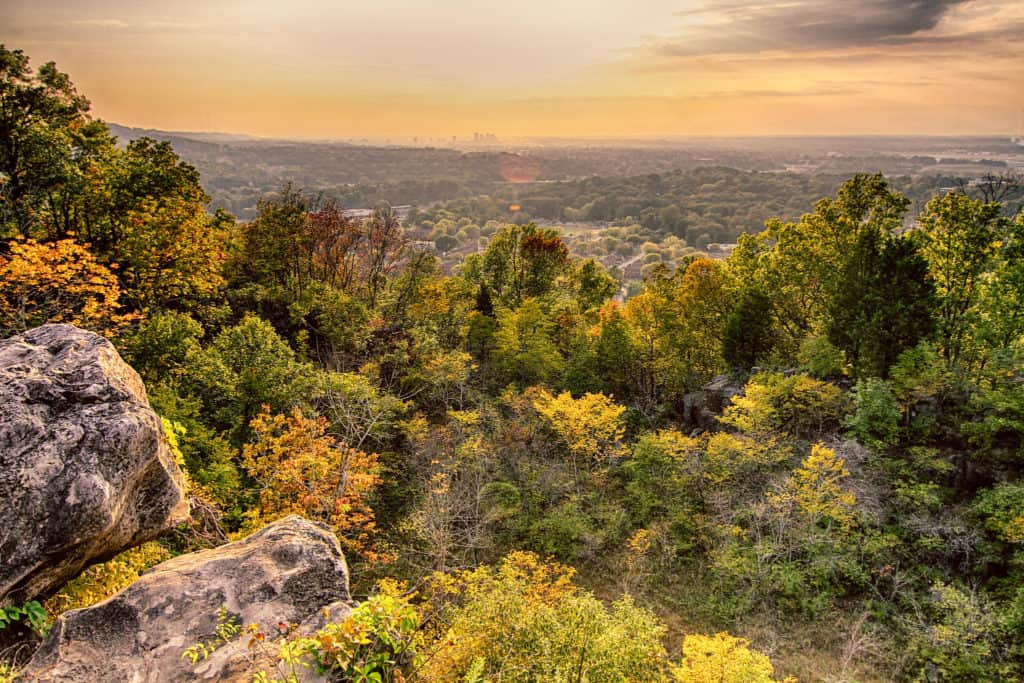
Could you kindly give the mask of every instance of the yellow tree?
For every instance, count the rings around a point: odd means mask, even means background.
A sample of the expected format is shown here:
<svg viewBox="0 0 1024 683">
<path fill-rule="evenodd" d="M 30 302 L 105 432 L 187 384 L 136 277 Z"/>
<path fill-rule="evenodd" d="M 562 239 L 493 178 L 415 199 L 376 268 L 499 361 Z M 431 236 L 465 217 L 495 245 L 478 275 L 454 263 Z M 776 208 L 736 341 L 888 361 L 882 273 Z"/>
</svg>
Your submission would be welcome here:
<svg viewBox="0 0 1024 683">
<path fill-rule="evenodd" d="M 621 417 L 626 408 L 615 403 L 613 399 L 601 393 L 587 393 L 575 400 L 568 391 L 555 396 L 542 388 L 537 393 L 531 404 L 545 418 L 572 453 L 594 460 L 601 460 L 618 452 L 618 445 L 624 433 Z"/>
<path fill-rule="evenodd" d="M 509 683 L 586 681 L 593 683 L 632 681 L 639 683 L 662 683 L 668 660 L 661 642 L 666 629 L 651 612 L 636 606 L 627 596 L 608 606 L 572 583 L 573 568 L 543 561 L 532 553 L 512 552 L 495 568 L 484 566 L 472 571 L 433 575 L 424 604 L 430 617 L 427 647 L 431 649 L 417 680 L 451 683 L 473 680 Z"/>
<path fill-rule="evenodd" d="M 819 443 L 812 446 L 811 453 L 793 473 L 784 491 L 769 498 L 777 505 L 786 508 L 795 505 L 804 516 L 813 523 L 818 521 L 835 522 L 845 528 L 853 525 L 856 496 L 842 488 L 841 483 L 850 474 L 843 459 L 833 450 Z"/>
<path fill-rule="evenodd" d="M 659 302 L 651 292 L 646 291 L 628 300 L 623 310 L 628 336 L 628 342 L 634 353 L 635 363 L 632 380 L 638 385 L 635 391 L 641 410 L 650 415 L 653 415 L 661 398 L 661 392 L 664 385 L 664 361 L 667 351 L 663 348 L 665 317 L 660 314 Z"/>
<path fill-rule="evenodd" d="M 44 244 L 31 240 L 10 243 L 11 254 L 8 258 L 0 257 L 0 335 L 8 336 L 45 323 L 71 323 L 111 337 L 133 317 L 120 314 L 119 298 L 121 294 L 116 276 L 110 269 L 97 262 L 87 248 L 71 239 Z"/>
<path fill-rule="evenodd" d="M 149 198 L 141 200 L 127 215 L 125 235 L 117 245 L 114 257 L 119 259 L 124 272 L 124 279 L 140 308 L 181 304 L 186 301 L 200 301 L 215 294 L 225 283 L 221 271 L 225 256 L 223 252 L 226 235 L 226 224 L 231 220 L 223 213 L 212 219 L 208 217 L 202 204 L 169 196 L 159 201 Z"/>
<path fill-rule="evenodd" d="M 700 258 L 690 263 L 679 280 L 672 302 L 679 320 L 679 324 L 673 344 L 680 356 L 684 382 L 686 387 L 699 386 L 708 381 L 724 367 L 724 360 L 721 354 L 721 344 L 727 317 L 733 306 L 731 286 L 727 271 L 721 263 L 712 259 Z"/>
<path fill-rule="evenodd" d="M 265 407 L 250 423 L 256 441 L 243 447 L 243 464 L 249 474 L 259 485 L 259 506 L 250 513 L 247 525 L 252 530 L 287 514 L 299 514 L 330 525 L 338 534 L 344 545 L 370 559 L 381 559 L 368 544 L 375 531 L 374 513 L 366 498 L 381 482 L 377 455 L 346 447 L 326 432 L 327 423 L 324 418 L 306 418 L 297 408 L 288 416 L 272 413 Z"/>
<path fill-rule="evenodd" d="M 673 668 L 674 680 L 680 683 L 772 683 L 774 670 L 769 658 L 765 655 L 749 648 L 749 640 L 732 636 L 725 632 L 720 632 L 712 636 L 698 634 L 685 636 L 682 648 L 683 652 L 683 659 L 680 665 Z M 795 679 L 787 678 L 787 682 L 795 683 Z"/>
<path fill-rule="evenodd" d="M 544 389 L 537 389 L 531 404 L 547 422 L 567 448 L 570 454 L 578 495 L 582 492 L 578 460 L 583 460 L 589 470 L 592 465 L 604 459 L 612 457 L 621 451 L 620 442 L 624 434 L 621 417 L 626 408 L 617 404 L 609 397 L 601 393 L 587 393 L 575 400 L 568 391 L 554 396 Z"/>
</svg>

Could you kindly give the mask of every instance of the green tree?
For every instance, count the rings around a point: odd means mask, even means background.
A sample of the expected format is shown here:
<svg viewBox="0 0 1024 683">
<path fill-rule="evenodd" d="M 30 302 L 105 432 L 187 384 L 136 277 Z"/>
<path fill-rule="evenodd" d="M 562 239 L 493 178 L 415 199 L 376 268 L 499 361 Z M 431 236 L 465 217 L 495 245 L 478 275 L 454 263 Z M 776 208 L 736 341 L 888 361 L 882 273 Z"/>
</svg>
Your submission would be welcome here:
<svg viewBox="0 0 1024 683">
<path fill-rule="evenodd" d="M 509 225 L 501 230 L 491 239 L 483 256 L 481 275 L 493 294 L 500 303 L 510 308 L 516 308 L 527 298 L 544 297 L 551 289 L 557 277 L 564 274 L 569 264 L 569 254 L 568 249 L 555 230 L 539 228 L 532 223 L 524 225 Z"/>
<path fill-rule="evenodd" d="M 294 352 L 269 323 L 253 315 L 247 315 L 241 322 L 217 335 L 208 348 L 191 353 L 182 383 L 184 389 L 200 398 L 203 402 L 211 423 L 221 430 L 230 431 L 234 443 L 238 446 L 248 440 L 250 423 L 266 405 L 275 413 L 288 414 L 297 406 L 307 405 L 320 391 L 313 366 L 298 361 Z"/>
<path fill-rule="evenodd" d="M 97 253 L 113 260 L 124 260 L 126 247 L 125 242 L 132 234 L 140 229 L 138 213 L 166 211 L 175 207 L 185 206 L 205 212 L 204 208 L 209 199 L 201 185 L 198 171 L 194 167 L 180 159 L 168 142 L 143 137 L 128 143 L 124 151 L 111 147 L 90 169 L 88 191 L 84 193 L 85 215 L 81 231 Z"/>
<path fill-rule="evenodd" d="M 1006 350 L 1024 334 L 1024 212 L 1020 212 L 1012 223 L 1005 222 L 1005 231 L 991 269 L 982 283 L 979 303 L 980 315 L 980 337 L 985 346 L 992 350 Z"/>
<path fill-rule="evenodd" d="M 844 183 L 833 198 L 825 198 L 816 203 L 813 212 L 803 216 L 799 222 L 789 223 L 773 218 L 767 222 L 765 231 L 755 236 L 742 237 L 729 262 L 735 277 L 746 286 L 757 286 L 771 298 L 780 336 L 779 343 L 785 353 L 794 356 L 801 341 L 808 337 L 821 335 L 829 316 L 830 305 L 843 291 L 850 267 L 848 261 L 865 234 L 890 236 L 901 228 L 909 200 L 890 187 L 884 176 L 859 174 Z"/>
<path fill-rule="evenodd" d="M 564 369 L 564 361 L 553 340 L 554 327 L 538 301 L 532 298 L 527 300 L 516 310 L 503 310 L 498 313 L 498 328 L 495 334 L 494 362 L 504 380 L 517 383 L 521 386 L 552 382 Z"/>
<path fill-rule="evenodd" d="M 577 264 L 574 269 L 574 280 L 576 287 L 576 297 L 581 310 L 586 311 L 601 306 L 615 294 L 619 286 L 617 281 L 609 274 L 602 264 L 592 259 L 587 259 L 581 263 Z"/>
<path fill-rule="evenodd" d="M 722 341 L 722 354 L 727 364 L 734 368 L 748 369 L 754 366 L 770 352 L 773 346 L 774 324 L 772 314 L 772 304 L 769 296 L 758 289 L 746 289 L 741 295 L 736 306 L 727 318 Z"/>
<path fill-rule="evenodd" d="M 122 345 L 122 352 L 130 363 L 148 384 L 177 379 L 188 356 L 200 351 L 200 341 L 204 334 L 204 328 L 200 323 L 187 314 L 174 311 L 160 311 L 151 316 L 125 339 Z"/>
<path fill-rule="evenodd" d="M 46 63 L 33 73 L 29 65 L 29 57 L 20 50 L 11 50 L 0 44 L 0 181 L 0 229 L 8 235 L 61 237 L 67 233 L 35 235 L 33 229 L 46 209 L 48 199 L 73 184 L 81 169 L 75 162 L 76 153 L 90 147 L 90 138 L 103 137 L 105 130 L 92 124 L 88 116 L 89 101 L 78 93 L 67 75 L 59 71 L 53 62 Z"/>
<path fill-rule="evenodd" d="M 595 369 L 611 393 L 622 398 L 636 394 L 635 353 L 629 325 L 619 306 L 613 302 L 600 309 L 600 327 L 598 335 L 593 344 Z"/>
<path fill-rule="evenodd" d="M 873 448 L 882 449 L 895 445 L 898 439 L 900 423 L 902 416 L 901 410 L 888 382 L 875 378 L 866 378 L 858 381 L 854 388 L 854 411 L 843 423 L 861 443 Z"/>
<path fill-rule="evenodd" d="M 999 204 L 987 204 L 958 193 L 952 193 L 930 200 L 919 220 L 919 231 L 923 254 L 928 263 L 938 298 L 938 335 L 943 356 L 950 365 L 958 365 L 969 350 L 970 337 L 978 315 L 976 306 L 983 273 L 988 269 L 996 250 L 1002 227 Z"/>
<path fill-rule="evenodd" d="M 901 352 L 914 346 L 934 330 L 933 311 L 935 307 L 934 289 L 928 274 L 928 264 L 918 253 L 912 239 L 884 234 L 878 230 L 865 229 L 860 234 L 846 259 L 843 274 L 830 299 L 826 327 L 829 340 L 844 352 L 856 375 L 884 377 Z"/>
</svg>

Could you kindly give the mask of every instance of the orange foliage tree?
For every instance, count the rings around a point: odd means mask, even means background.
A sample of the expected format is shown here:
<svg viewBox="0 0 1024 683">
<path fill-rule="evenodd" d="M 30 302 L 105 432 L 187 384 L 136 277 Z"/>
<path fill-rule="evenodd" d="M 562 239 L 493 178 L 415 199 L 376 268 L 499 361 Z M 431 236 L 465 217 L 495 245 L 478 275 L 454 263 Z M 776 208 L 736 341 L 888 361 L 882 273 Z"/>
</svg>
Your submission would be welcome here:
<svg viewBox="0 0 1024 683">
<path fill-rule="evenodd" d="M 0 258 L 0 336 L 8 336 L 48 322 L 70 323 L 112 337 L 119 329 L 132 320 L 134 316 L 119 313 L 121 292 L 116 275 L 107 267 L 99 263 L 85 247 L 71 238 L 49 243 L 39 243 L 33 240 L 9 242 L 10 256 Z"/>
<path fill-rule="evenodd" d="M 366 498 L 381 482 L 377 455 L 350 448 L 326 433 L 327 423 L 324 418 L 306 418 L 297 408 L 289 415 L 272 414 L 265 405 L 262 410 L 250 423 L 256 441 L 243 447 L 243 465 L 259 486 L 259 504 L 249 514 L 247 526 L 254 529 L 288 514 L 299 514 L 327 524 L 336 531 L 346 548 L 373 560 L 385 559 L 371 549 L 370 540 L 376 531 L 374 513 Z"/>
</svg>

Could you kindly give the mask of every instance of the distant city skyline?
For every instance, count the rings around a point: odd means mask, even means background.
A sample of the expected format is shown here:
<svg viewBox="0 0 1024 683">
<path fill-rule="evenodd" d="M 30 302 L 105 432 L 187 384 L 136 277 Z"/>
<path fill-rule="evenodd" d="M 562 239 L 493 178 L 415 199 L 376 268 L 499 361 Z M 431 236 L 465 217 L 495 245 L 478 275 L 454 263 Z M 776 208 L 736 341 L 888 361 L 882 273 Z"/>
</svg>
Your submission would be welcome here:
<svg viewBox="0 0 1024 683">
<path fill-rule="evenodd" d="M 374 2 L 181 0 L 176 3 L 120 0 L 5 1 L 0 9 L 0 42 L 30 54 L 34 67 L 53 59 L 92 102 L 95 116 L 134 127 L 302 138 L 464 138 L 480 130 L 499 137 L 638 137 L 695 135 L 1020 134 L 1020 112 L 1024 104 L 1024 3 L 1014 0 L 735 1 L 523 0 L 519 2 L 382 0 Z"/>
</svg>

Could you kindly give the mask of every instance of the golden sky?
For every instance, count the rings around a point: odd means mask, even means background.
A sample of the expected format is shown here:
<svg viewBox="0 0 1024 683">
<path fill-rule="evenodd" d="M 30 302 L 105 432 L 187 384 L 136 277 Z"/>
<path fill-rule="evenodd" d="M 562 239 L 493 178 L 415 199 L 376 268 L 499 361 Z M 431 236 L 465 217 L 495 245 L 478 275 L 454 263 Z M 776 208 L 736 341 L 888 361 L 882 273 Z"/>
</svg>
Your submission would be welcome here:
<svg viewBox="0 0 1024 683">
<path fill-rule="evenodd" d="M 468 135 L 481 130 L 504 136 L 621 136 L 890 133 L 897 134 L 1018 133 L 1024 108 L 1024 3 L 1020 0 L 520 0 L 175 0 L 0 0 L 0 43 L 27 51 L 37 65 L 54 59 L 92 101 L 95 115 L 120 124 L 163 129 L 221 131 L 285 137 L 339 138 Z"/>
</svg>

